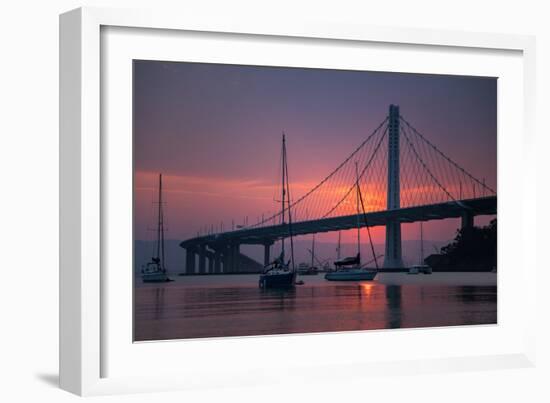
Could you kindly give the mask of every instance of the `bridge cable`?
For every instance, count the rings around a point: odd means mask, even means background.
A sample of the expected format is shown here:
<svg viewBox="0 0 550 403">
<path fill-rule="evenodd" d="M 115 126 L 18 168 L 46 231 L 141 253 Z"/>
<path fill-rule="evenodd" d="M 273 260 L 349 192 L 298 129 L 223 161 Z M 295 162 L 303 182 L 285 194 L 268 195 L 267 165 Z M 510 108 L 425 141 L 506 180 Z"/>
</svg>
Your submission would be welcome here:
<svg viewBox="0 0 550 403">
<path fill-rule="evenodd" d="M 327 176 L 320 182 L 297 200 L 287 207 L 290 208 L 294 207 L 301 202 L 314 192 L 331 178 L 337 172 L 356 154 L 357 154 L 368 141 L 376 135 L 378 131 L 382 128 L 384 124 L 388 121 L 389 117 L 386 117 L 374 130 L 344 161 Z M 266 222 L 268 222 L 274 218 L 280 216 L 278 215 L 283 214 L 286 212 L 281 212 L 265 219 L 260 222 L 247 227 L 250 228 L 254 228 L 259 226 Z"/>
<path fill-rule="evenodd" d="M 402 116 L 400 114 L 400 120 L 404 122 L 408 127 L 410 129 L 439 154 L 464 174 L 474 181 L 483 188 L 485 188 L 494 194 L 497 192 L 491 188 L 480 181 L 451 159 L 445 154 L 441 151 L 425 137 L 415 128 Z"/>
<path fill-rule="evenodd" d="M 379 268 L 377 257 L 375 252 L 374 247 L 372 240 L 370 229 L 368 225 L 367 218 L 364 206 L 362 195 L 359 184 L 359 177 L 357 180 L 357 184 L 359 196 L 363 214 L 363 216 L 367 230 L 370 245 L 374 260 L 377 271 Z"/>
<path fill-rule="evenodd" d="M 422 165 L 426 171 L 434 181 L 449 197 L 452 201 L 457 202 L 457 201 L 452 195 L 440 182 L 431 171 L 420 156 L 418 154 L 415 148 L 412 144 L 405 130 L 401 130 L 409 146 L 412 150 L 418 160 Z"/>
<path fill-rule="evenodd" d="M 386 125 L 386 128 L 383 133 L 383 134 L 377 144 L 375 149 L 366 165 L 362 170 L 360 176 L 359 174 L 359 179 L 361 179 L 372 162 L 378 151 L 383 140 L 386 136 L 388 129 Z M 356 185 L 352 185 L 348 190 L 344 196 L 339 200 L 337 204 L 330 209 L 327 213 L 322 216 L 323 219 L 327 217 L 338 208 L 349 195 L 355 186 Z"/>
</svg>

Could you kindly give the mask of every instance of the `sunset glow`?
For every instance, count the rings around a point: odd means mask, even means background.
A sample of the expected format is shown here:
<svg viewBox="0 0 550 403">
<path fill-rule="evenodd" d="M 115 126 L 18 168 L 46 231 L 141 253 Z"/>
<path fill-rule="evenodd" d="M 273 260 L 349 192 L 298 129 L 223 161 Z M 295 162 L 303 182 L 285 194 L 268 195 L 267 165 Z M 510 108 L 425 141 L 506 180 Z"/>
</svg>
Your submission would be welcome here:
<svg viewBox="0 0 550 403">
<path fill-rule="evenodd" d="M 492 78 L 150 61 L 134 61 L 134 323 L 135 341 L 251 336 L 444 326 L 494 324 L 497 317 L 497 223 L 490 214 L 496 214 L 496 78 Z"/>
<path fill-rule="evenodd" d="M 282 131 L 287 135 L 288 159 L 292 200 L 297 200 L 315 186 L 356 148 L 387 114 L 388 103 L 399 103 L 403 115 L 426 133 L 434 143 L 476 176 L 496 189 L 496 79 L 277 68 L 136 61 L 135 65 L 134 202 L 136 239 L 150 239 L 148 229 L 154 220 L 152 203 L 157 187 L 158 174 L 163 173 L 166 205 L 167 238 L 183 240 L 211 230 L 217 232 L 230 230 L 238 225 L 253 225 L 277 213 L 280 208 L 280 147 Z M 318 197 L 323 198 L 323 204 L 295 210 L 299 219 L 324 214 L 347 194 L 330 216 L 355 214 L 357 207 L 352 177 L 349 183 L 318 189 Z M 386 204 L 385 162 L 381 160 L 374 168 L 380 171 L 360 183 L 366 212 L 385 210 Z M 411 172 L 409 177 L 402 174 L 401 206 L 411 205 L 414 198 L 437 199 L 443 191 L 434 183 L 413 183 L 418 172 Z M 457 220 L 431 221 L 425 228 L 427 239 L 446 240 L 455 235 Z M 413 225 L 403 225 L 403 239 L 416 239 L 419 231 Z M 384 243 L 384 228 L 373 228 L 372 233 L 375 243 Z M 476 191 L 449 184 L 447 190 L 457 197 L 461 193 Z M 320 241 L 335 242 L 335 234 L 319 234 Z M 353 242 L 353 234 L 343 233 L 343 240 Z"/>
</svg>

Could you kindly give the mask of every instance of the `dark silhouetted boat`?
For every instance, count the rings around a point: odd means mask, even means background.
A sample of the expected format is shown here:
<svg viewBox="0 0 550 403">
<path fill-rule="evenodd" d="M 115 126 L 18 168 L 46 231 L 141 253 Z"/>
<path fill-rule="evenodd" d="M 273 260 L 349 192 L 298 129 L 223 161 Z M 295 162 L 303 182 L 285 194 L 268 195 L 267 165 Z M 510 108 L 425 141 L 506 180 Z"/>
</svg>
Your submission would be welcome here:
<svg viewBox="0 0 550 403">
<path fill-rule="evenodd" d="M 285 288 L 294 286 L 296 277 L 296 272 L 291 268 L 290 261 L 286 262 L 284 260 L 284 251 L 278 258 L 265 268 L 264 272 L 260 275 L 259 284 L 260 288 Z"/>
<path fill-rule="evenodd" d="M 160 173 L 159 178 L 158 211 L 158 217 L 156 233 L 157 233 L 156 256 L 152 257 L 150 262 L 149 262 L 142 268 L 141 273 L 142 281 L 146 283 L 174 281 L 168 277 L 165 265 L 164 231 L 164 220 L 162 203 L 162 176 Z"/>
<path fill-rule="evenodd" d="M 259 284 L 260 288 L 288 288 L 293 287 L 296 283 L 296 271 L 294 267 L 294 256 L 292 230 L 292 219 L 290 201 L 290 193 L 288 179 L 288 173 L 285 136 L 283 132 L 282 145 L 282 195 L 281 226 L 288 225 L 291 250 L 291 259 L 285 261 L 285 238 L 281 240 L 282 244 L 280 256 L 267 266 L 265 268 L 259 279 Z M 288 213 L 288 223 L 285 223 L 285 213 Z M 285 202 L 288 202 L 288 206 L 285 210 Z"/>
</svg>

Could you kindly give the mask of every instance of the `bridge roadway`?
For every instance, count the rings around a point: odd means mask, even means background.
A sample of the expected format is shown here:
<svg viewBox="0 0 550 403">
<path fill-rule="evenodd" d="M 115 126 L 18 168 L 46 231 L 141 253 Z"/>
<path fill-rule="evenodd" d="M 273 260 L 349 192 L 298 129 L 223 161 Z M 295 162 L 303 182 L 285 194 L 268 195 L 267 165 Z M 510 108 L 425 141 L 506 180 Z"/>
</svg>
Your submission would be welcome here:
<svg viewBox="0 0 550 403">
<path fill-rule="evenodd" d="M 195 253 L 199 254 L 199 272 L 206 272 L 204 260 L 208 253 L 207 246 L 219 255 L 224 267 L 224 272 L 230 272 L 230 268 L 235 269 L 240 255 L 239 245 L 246 244 L 265 245 L 264 264 L 269 263 L 269 246 L 279 239 L 290 237 L 289 229 L 287 224 L 244 228 L 232 231 L 193 238 L 181 242 L 180 246 L 187 250 L 187 272 L 194 272 L 195 262 Z M 462 218 L 462 227 L 473 226 L 473 217 L 479 215 L 494 215 L 497 211 L 497 196 L 489 196 L 472 199 L 468 199 L 421 206 L 367 213 L 366 218 L 369 227 L 373 227 L 385 225 L 390 222 L 408 223 L 451 218 Z M 336 217 L 297 222 L 292 225 L 293 236 L 350 229 L 357 227 L 357 215 L 348 215 Z M 361 217 L 360 226 L 365 227 L 365 219 Z"/>
<path fill-rule="evenodd" d="M 471 217 L 478 215 L 491 215 L 496 214 L 497 196 L 486 197 L 428 205 L 367 213 L 366 218 L 369 227 L 386 225 L 389 221 L 405 223 L 451 218 L 462 218 L 467 220 Z M 235 242 L 241 244 L 263 244 L 289 237 L 289 229 L 287 224 L 279 225 L 245 228 L 227 232 L 198 237 L 182 241 L 180 246 L 184 248 L 205 244 L 209 245 L 220 243 Z M 357 215 L 348 215 L 338 217 L 296 222 L 292 226 L 292 232 L 294 236 L 356 228 L 357 224 Z M 365 227 L 365 221 L 361 215 L 360 223 L 361 227 Z"/>
</svg>

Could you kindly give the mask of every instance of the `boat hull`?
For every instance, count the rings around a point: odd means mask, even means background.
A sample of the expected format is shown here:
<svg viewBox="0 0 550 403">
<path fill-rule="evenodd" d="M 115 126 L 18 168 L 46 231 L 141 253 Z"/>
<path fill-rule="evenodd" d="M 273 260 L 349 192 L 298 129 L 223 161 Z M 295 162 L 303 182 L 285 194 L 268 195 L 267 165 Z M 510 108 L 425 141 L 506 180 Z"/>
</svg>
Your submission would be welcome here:
<svg viewBox="0 0 550 403">
<path fill-rule="evenodd" d="M 325 275 L 325 279 L 331 281 L 372 281 L 376 277 L 377 273 L 376 271 L 371 271 L 359 270 L 357 271 L 338 271 L 327 273 Z"/>
<path fill-rule="evenodd" d="M 142 281 L 145 283 L 157 283 L 173 281 L 166 275 L 168 274 L 161 272 L 157 272 L 159 273 L 146 273 L 142 274 Z"/>
<path fill-rule="evenodd" d="M 259 284 L 259 288 L 286 288 L 293 287 L 295 283 L 295 272 L 287 272 L 289 273 L 265 274 L 260 275 Z"/>
<path fill-rule="evenodd" d="M 424 265 L 415 265 L 411 267 L 410 266 L 408 273 L 409 274 L 432 274 L 432 269 L 430 266 Z"/>
<path fill-rule="evenodd" d="M 318 274 L 318 270 L 316 269 L 310 269 L 308 270 L 298 270 L 298 274 L 301 276 L 310 275 L 316 275 Z"/>
</svg>

